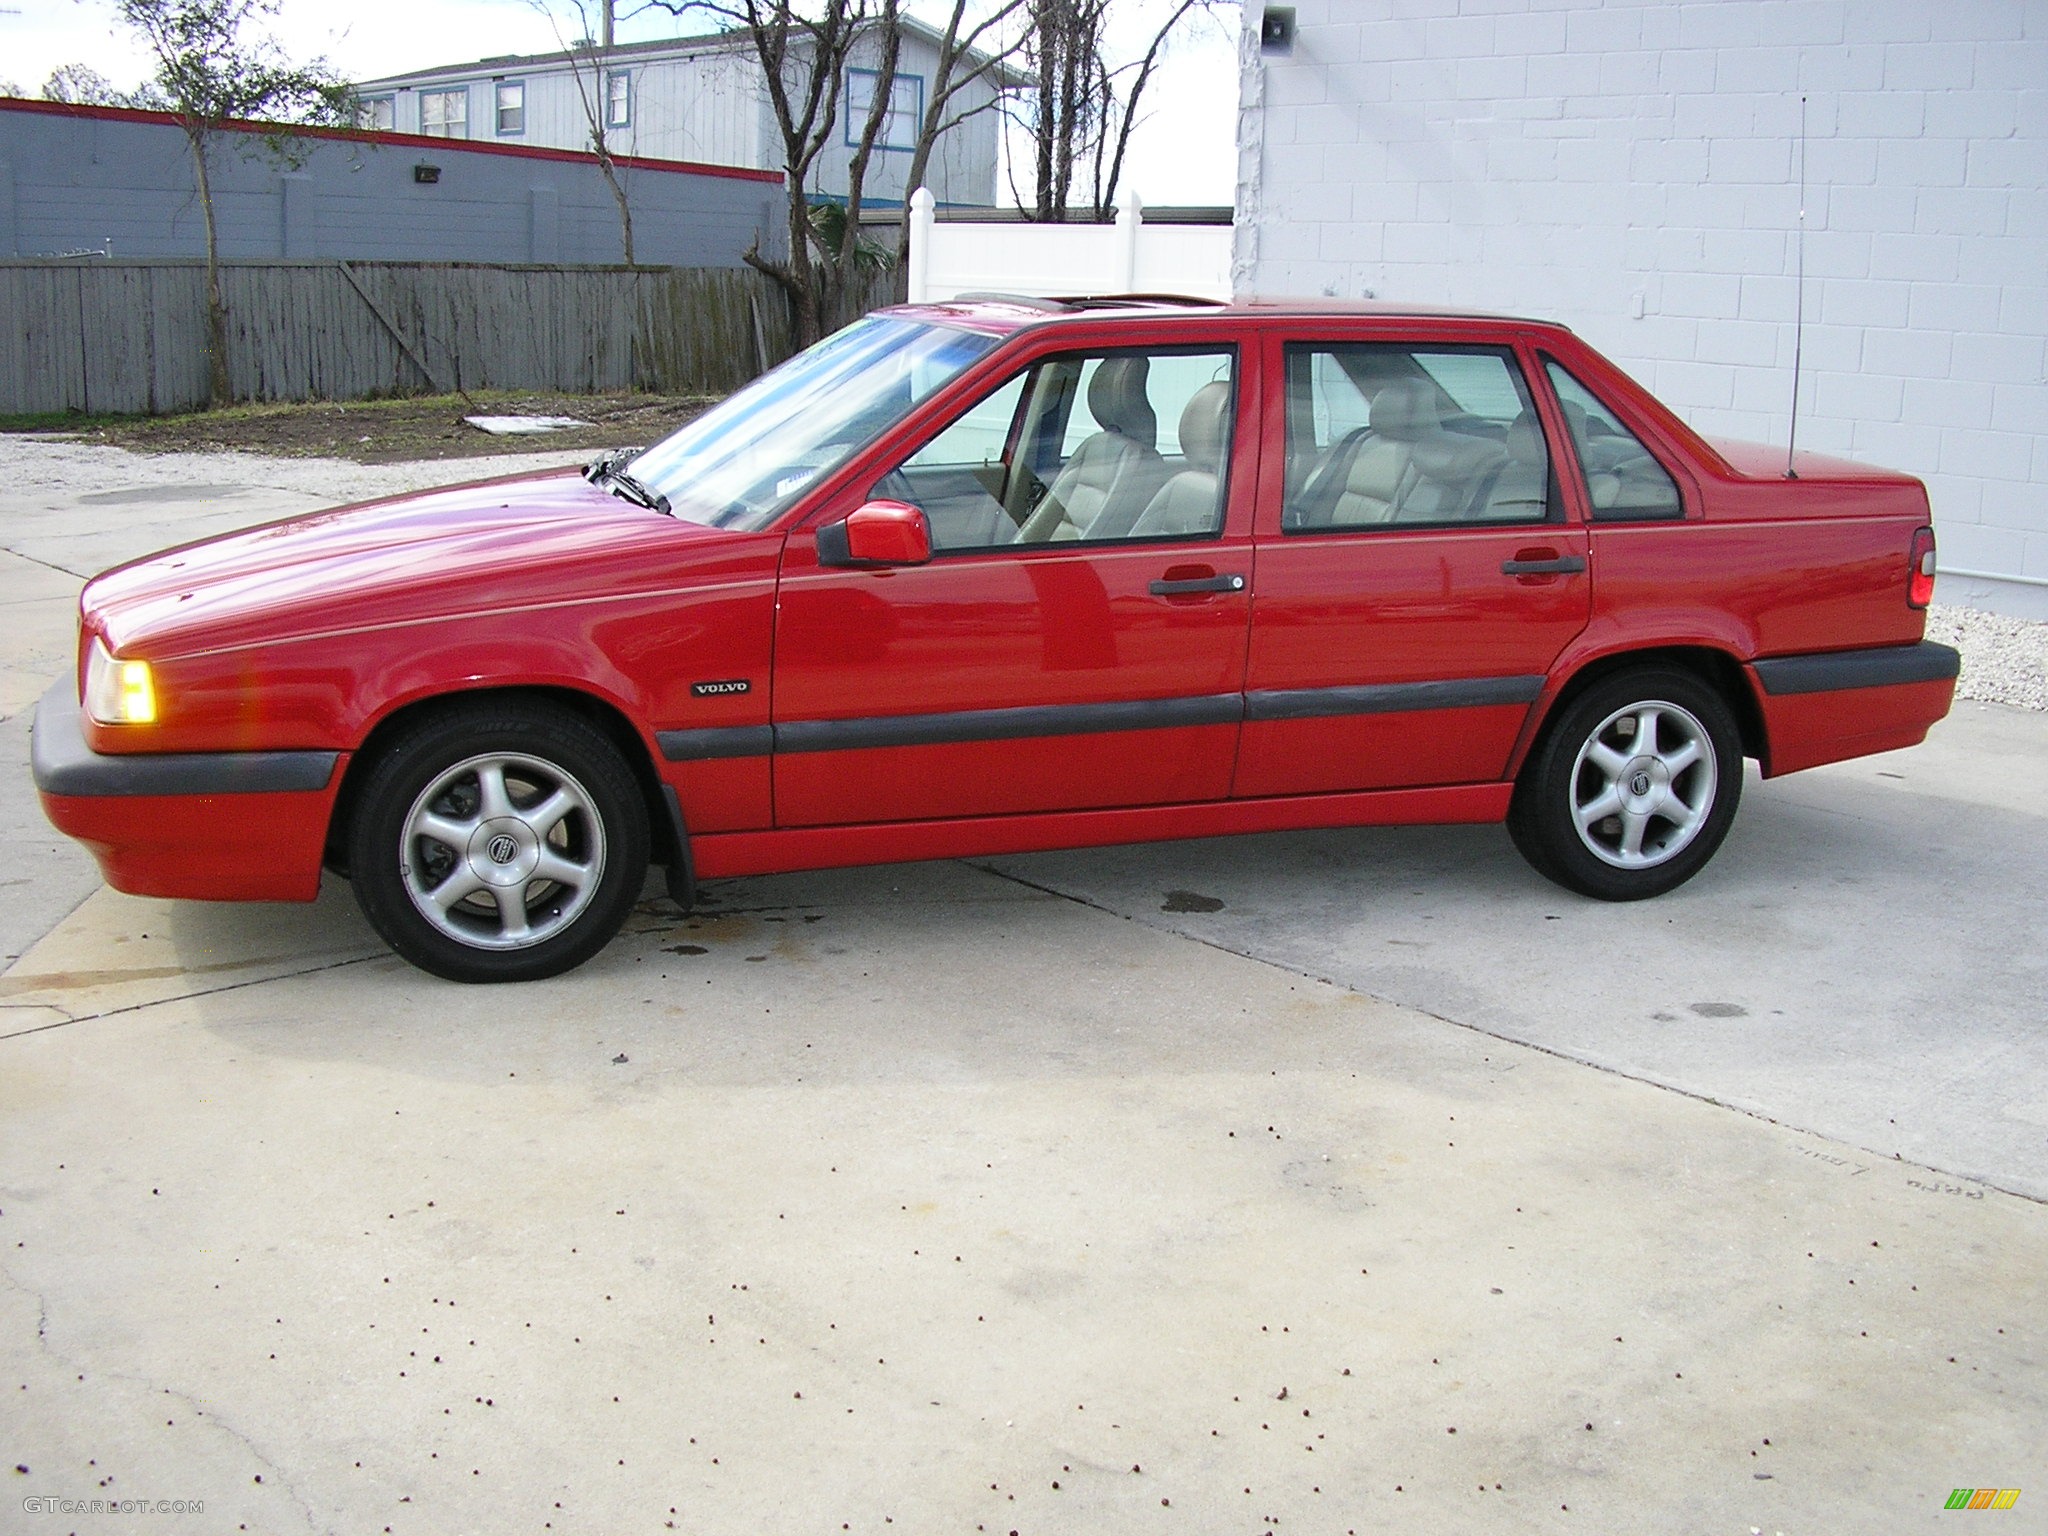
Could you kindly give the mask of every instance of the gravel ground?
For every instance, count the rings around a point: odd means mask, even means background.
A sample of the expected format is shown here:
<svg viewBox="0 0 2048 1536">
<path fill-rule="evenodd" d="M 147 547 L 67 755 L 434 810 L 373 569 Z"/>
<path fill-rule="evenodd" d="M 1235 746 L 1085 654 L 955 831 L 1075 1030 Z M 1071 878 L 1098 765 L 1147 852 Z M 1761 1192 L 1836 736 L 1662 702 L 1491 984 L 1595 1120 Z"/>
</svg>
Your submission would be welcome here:
<svg viewBox="0 0 2048 1536">
<path fill-rule="evenodd" d="M 13 492 L 47 494 L 58 503 L 89 486 L 111 489 L 139 485 L 199 485 L 281 490 L 320 497 L 337 504 L 436 486 L 585 462 L 594 455 L 587 449 L 556 447 L 515 454 L 371 464 L 328 458 L 291 458 L 232 451 L 144 453 L 52 435 L 0 434 L 0 468 Z"/>
<path fill-rule="evenodd" d="M 75 493 L 81 484 L 173 483 L 273 488 L 315 495 L 339 503 L 462 481 L 581 462 L 589 450 L 565 449 L 473 459 L 447 459 L 368 465 L 332 459 L 271 457 L 235 452 L 137 454 L 124 449 L 30 435 L 0 436 L 0 469 L 14 489 Z M 1928 612 L 1927 638 L 1956 646 L 1963 657 L 1959 697 L 2048 712 L 2048 624 L 1939 604 Z"/>
<path fill-rule="evenodd" d="M 1929 610 L 1926 638 L 1955 646 L 1963 655 L 1958 697 L 2040 711 L 2048 710 L 2048 624 L 1969 609 L 1936 605 Z"/>
</svg>

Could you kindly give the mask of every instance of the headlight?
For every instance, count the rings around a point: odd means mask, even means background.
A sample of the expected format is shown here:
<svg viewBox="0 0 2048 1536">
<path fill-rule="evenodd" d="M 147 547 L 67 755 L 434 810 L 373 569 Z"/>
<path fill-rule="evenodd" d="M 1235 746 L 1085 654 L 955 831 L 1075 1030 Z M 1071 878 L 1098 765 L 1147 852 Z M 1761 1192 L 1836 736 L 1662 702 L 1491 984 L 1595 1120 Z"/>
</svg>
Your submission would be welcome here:
<svg viewBox="0 0 2048 1536">
<path fill-rule="evenodd" d="M 96 722 L 109 725 L 153 723 L 157 717 L 156 696 L 149 662 L 138 660 L 114 660 L 102 642 L 95 638 L 89 651 L 84 702 L 87 713 Z"/>
</svg>

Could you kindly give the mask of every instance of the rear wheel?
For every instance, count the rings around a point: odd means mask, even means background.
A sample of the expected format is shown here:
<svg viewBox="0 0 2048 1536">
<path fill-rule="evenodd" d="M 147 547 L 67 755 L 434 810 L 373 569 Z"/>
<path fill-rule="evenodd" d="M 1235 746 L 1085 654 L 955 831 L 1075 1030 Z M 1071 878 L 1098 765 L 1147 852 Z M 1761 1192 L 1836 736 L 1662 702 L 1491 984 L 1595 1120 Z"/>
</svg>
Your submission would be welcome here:
<svg viewBox="0 0 2048 1536">
<path fill-rule="evenodd" d="M 559 974 L 588 960 L 614 936 L 640 892 L 648 860 L 649 834 L 645 805 L 629 768 L 606 737 L 569 712 L 536 703 L 454 705 L 407 728 L 380 754 L 362 788 L 350 839 L 350 868 L 359 903 L 372 925 L 400 956 L 437 975 L 464 982 L 527 980 Z"/>
<path fill-rule="evenodd" d="M 1687 671 L 1642 667 L 1601 681 L 1568 705 L 1539 743 L 1518 781 L 1507 824 L 1517 847 L 1538 871 L 1567 888 L 1603 900 L 1636 900 L 1664 893 L 1689 879 L 1711 859 L 1732 824 L 1742 785 L 1742 758 L 1737 728 L 1725 700 L 1710 686 Z"/>
</svg>

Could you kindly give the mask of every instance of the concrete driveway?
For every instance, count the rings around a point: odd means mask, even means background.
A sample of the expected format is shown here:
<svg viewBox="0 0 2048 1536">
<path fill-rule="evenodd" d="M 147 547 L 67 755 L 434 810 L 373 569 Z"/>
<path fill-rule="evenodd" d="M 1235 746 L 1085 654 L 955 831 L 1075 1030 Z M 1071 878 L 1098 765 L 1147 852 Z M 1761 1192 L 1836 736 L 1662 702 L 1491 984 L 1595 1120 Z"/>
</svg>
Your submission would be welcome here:
<svg viewBox="0 0 2048 1536">
<path fill-rule="evenodd" d="M 1664 900 L 1621 909 L 1577 901 L 1527 873 L 1498 829 L 1407 829 L 1274 837 L 721 883 L 689 919 L 649 893 L 624 938 L 575 976 L 517 989 L 460 989 L 385 956 L 338 887 L 310 907 L 220 907 L 119 897 L 41 823 L 26 783 L 25 708 L 66 662 L 79 576 L 156 544 L 450 471 L 185 459 L 1 442 L 0 835 L 11 858 L 0 996 L 0 1319 L 8 1530 L 82 1529 L 92 1500 L 201 1500 L 170 1529 L 280 1531 L 1834 1531 L 1931 1529 L 1954 1487 L 2022 1488 L 2001 1529 L 2046 1529 L 2041 1424 L 2047 1422 L 2048 1052 L 2041 935 L 2048 717 L 1964 705 L 1924 749 L 1750 787 L 1734 836 L 1707 875 Z"/>
</svg>

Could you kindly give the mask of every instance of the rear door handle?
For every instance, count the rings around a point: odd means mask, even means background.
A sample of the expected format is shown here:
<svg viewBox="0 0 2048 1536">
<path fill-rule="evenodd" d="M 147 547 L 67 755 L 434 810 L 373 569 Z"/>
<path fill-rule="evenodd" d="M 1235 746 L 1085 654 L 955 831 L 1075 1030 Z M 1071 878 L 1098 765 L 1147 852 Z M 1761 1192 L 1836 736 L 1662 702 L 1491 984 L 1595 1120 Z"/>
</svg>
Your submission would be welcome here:
<svg viewBox="0 0 2048 1536">
<path fill-rule="evenodd" d="M 1207 577 L 1176 579 L 1155 579 L 1149 585 L 1150 594 L 1158 596 L 1174 596 L 1205 593 L 1238 592 L 1244 590 L 1246 582 L 1242 574 L 1222 574 Z"/>
<path fill-rule="evenodd" d="M 1588 564 L 1583 557 L 1572 555 L 1545 559 L 1527 559 L 1511 558 L 1504 561 L 1501 567 L 1502 573 L 1515 576 L 1553 574 L 1575 574 L 1584 572 Z"/>
</svg>

